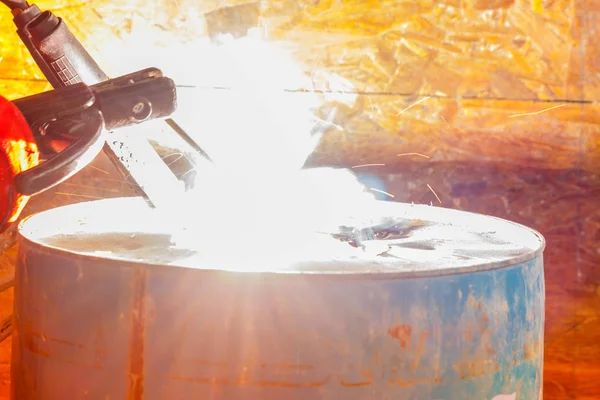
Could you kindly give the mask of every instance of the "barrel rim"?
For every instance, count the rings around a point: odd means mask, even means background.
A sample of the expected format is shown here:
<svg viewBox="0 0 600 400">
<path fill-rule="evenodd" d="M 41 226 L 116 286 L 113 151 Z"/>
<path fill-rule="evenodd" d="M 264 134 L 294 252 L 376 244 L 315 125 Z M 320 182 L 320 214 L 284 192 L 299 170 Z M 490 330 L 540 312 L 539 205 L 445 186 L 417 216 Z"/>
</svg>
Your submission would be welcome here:
<svg viewBox="0 0 600 400">
<path fill-rule="evenodd" d="M 148 267 L 160 269 L 164 268 L 194 271 L 196 273 L 229 274 L 240 274 L 268 276 L 303 276 L 310 279 L 331 277 L 342 278 L 392 279 L 397 278 L 406 279 L 445 276 L 490 271 L 523 264 L 542 257 L 546 246 L 546 241 L 543 235 L 536 230 L 515 222 L 492 216 L 484 216 L 502 223 L 509 224 L 529 232 L 539 240 L 539 246 L 531 251 L 503 260 L 484 262 L 463 266 L 413 270 L 382 270 L 382 266 L 367 260 L 345 260 L 334 262 L 311 261 L 295 263 L 290 269 L 264 270 L 251 270 L 247 271 L 212 268 L 198 268 L 179 264 L 171 265 L 149 260 L 126 259 L 113 256 L 92 254 L 55 246 L 29 237 L 25 231 L 26 226 L 29 220 L 43 215 L 47 211 L 42 211 L 23 218 L 18 225 L 19 252 L 22 248 L 21 244 L 25 244 L 30 247 L 53 255 L 118 265 L 124 265 Z M 119 200 L 132 201 L 144 200 L 140 197 L 129 197 L 127 198 L 107 199 L 76 203 L 70 205 L 58 207 L 49 211 L 79 205 Z M 467 211 L 457 210 L 441 207 L 436 208 L 462 214 L 483 215 Z M 344 265 L 348 267 L 352 265 L 361 267 L 361 271 L 342 271 Z M 314 271 L 295 268 L 309 263 Z M 336 270 L 317 270 L 321 268 L 329 268 L 337 266 Z M 382 201 L 381 203 L 393 204 L 396 202 L 388 202 Z"/>
</svg>

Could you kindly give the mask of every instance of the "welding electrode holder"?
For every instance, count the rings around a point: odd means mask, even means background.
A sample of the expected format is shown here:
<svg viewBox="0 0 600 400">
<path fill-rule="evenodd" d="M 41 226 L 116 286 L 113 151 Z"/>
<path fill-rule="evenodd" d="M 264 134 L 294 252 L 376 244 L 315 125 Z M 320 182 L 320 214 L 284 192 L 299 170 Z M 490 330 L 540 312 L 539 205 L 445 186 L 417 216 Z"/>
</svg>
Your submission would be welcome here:
<svg viewBox="0 0 600 400">
<path fill-rule="evenodd" d="M 4 231 L 15 221 L 29 197 L 49 189 L 69 178 L 88 164 L 101 150 L 104 144 L 104 131 L 134 125 L 148 120 L 167 117 L 176 109 L 176 89 L 173 80 L 162 76 L 161 70 L 150 68 L 90 86 L 80 83 L 8 102 L 0 97 L 0 145 L 0 192 L 0 233 Z M 39 157 L 43 162 L 31 162 Z"/>
<path fill-rule="evenodd" d="M 104 143 L 102 132 L 136 124 L 148 120 L 166 117 L 173 113 L 176 107 L 176 91 L 174 82 L 170 79 L 162 76 L 161 70 L 150 68 L 90 86 L 79 83 L 13 101 L 30 126 L 44 162 L 17 175 L 14 179 L 16 189 L 21 195 L 31 196 L 46 190 L 62 182 L 83 168 L 100 152 Z"/>
<path fill-rule="evenodd" d="M 176 107 L 176 91 L 174 81 L 162 76 L 161 70 L 150 68 L 90 86 L 80 83 L 15 100 L 1 108 L 3 119 L 0 134 L 0 141 L 4 154 L 0 154 L 0 220 L 0 234 L 18 217 L 26 198 L 50 189 L 77 173 L 97 156 L 104 144 L 103 132 L 137 124 L 149 120 L 166 117 L 172 114 Z M 27 161 L 20 158 L 34 157 L 44 159 L 41 163 L 25 167 L 20 166 Z"/>
</svg>

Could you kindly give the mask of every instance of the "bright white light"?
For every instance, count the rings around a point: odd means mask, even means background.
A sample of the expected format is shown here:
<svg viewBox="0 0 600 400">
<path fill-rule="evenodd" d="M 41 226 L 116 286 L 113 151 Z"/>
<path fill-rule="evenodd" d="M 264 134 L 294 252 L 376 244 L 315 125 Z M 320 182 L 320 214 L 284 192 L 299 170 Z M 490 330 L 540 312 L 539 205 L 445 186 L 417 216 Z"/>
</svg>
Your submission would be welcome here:
<svg viewBox="0 0 600 400">
<path fill-rule="evenodd" d="M 192 91 L 180 89 L 180 109 L 176 116 L 177 120 L 186 127 L 221 170 L 228 170 L 235 174 L 269 174 L 277 171 L 278 175 L 299 170 L 316 145 L 320 136 L 310 134 L 317 123 L 313 111 L 319 105 L 317 96 L 306 93 L 291 93 L 284 89 L 311 87 L 310 79 L 287 56 L 286 50 L 278 49 L 260 40 L 247 37 L 242 39 L 232 40 L 221 46 L 203 46 L 198 55 L 197 77 L 192 84 L 209 88 Z M 229 88 L 225 90 L 213 89 L 214 87 Z"/>
<path fill-rule="evenodd" d="M 353 107 L 356 100 L 355 89 L 350 82 L 340 77 L 332 76 L 317 63 L 313 71 L 303 71 L 292 57 L 294 44 L 261 40 L 261 30 L 250 31 L 245 38 L 222 37 L 218 46 L 205 37 L 185 42 L 173 40 L 165 47 L 151 41 L 152 31 L 140 22 L 128 37 L 124 37 L 109 49 L 121 60 L 122 70 L 110 72 L 121 74 L 153 65 L 161 69 L 178 84 L 178 111 L 172 116 L 215 161 L 212 167 L 197 160 L 196 187 L 171 209 L 160 209 L 164 220 L 173 223 L 177 245 L 215 254 L 231 254 L 231 242 L 236 242 L 236 252 L 262 260 L 292 257 L 305 246 L 317 246 L 315 231 L 332 231 L 342 224 L 358 224 L 365 219 L 374 196 L 366 190 L 351 171 L 329 168 L 301 170 L 307 158 L 314 150 L 324 130 L 332 129 L 334 134 L 343 135 L 339 128 L 316 117 L 315 112 L 324 102 Z M 297 89 L 311 89 L 313 79 L 323 82 L 330 93 L 298 92 Z M 152 138 L 167 146 L 176 147 L 180 144 L 166 136 Z M 119 45 L 122 50 L 117 56 Z"/>
<path fill-rule="evenodd" d="M 318 143 L 323 129 L 314 113 L 322 99 L 313 93 L 289 92 L 288 88 L 311 88 L 310 77 L 301 71 L 285 49 L 250 36 L 242 39 L 230 40 L 220 46 L 205 46 L 198 52 L 197 81 L 193 84 L 219 86 L 228 90 L 207 89 L 179 90 L 180 106 L 175 118 L 195 139 L 214 161 L 214 168 L 198 170 L 196 188 L 188 193 L 177 209 L 168 211 L 169 217 L 182 222 L 177 241 L 178 245 L 211 252 L 231 252 L 231 243 L 235 243 L 237 253 L 272 259 L 278 254 L 288 257 L 306 245 L 314 245 L 315 232 L 335 230 L 339 225 L 362 219 L 358 215 L 374 201 L 373 195 L 364 188 L 351 171 L 331 168 L 301 169 Z"/>
</svg>

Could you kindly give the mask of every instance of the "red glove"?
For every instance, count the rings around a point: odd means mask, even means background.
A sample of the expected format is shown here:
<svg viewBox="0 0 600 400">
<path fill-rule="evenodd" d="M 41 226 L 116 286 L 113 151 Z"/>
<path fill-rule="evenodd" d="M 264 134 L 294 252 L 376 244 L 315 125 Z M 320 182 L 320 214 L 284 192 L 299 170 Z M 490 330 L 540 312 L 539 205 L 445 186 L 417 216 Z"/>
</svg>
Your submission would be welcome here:
<svg viewBox="0 0 600 400">
<path fill-rule="evenodd" d="M 10 225 L 16 221 L 30 197 L 17 193 L 14 183 L 15 176 L 21 172 L 38 165 L 39 161 L 39 152 L 30 128 L 24 117 L 13 103 L 0 96 L 0 233 L 5 231 Z"/>
</svg>

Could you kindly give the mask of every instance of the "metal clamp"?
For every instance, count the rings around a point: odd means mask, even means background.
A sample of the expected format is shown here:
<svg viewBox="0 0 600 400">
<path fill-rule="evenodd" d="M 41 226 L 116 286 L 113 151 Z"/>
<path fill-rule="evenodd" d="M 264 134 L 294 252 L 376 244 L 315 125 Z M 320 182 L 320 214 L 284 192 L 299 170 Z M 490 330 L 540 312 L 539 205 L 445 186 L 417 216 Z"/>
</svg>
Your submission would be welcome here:
<svg viewBox="0 0 600 400">
<path fill-rule="evenodd" d="M 169 116 L 176 108 L 176 90 L 172 80 L 162 76 L 161 70 L 150 68 L 90 86 L 80 83 L 13 101 L 28 122 L 42 155 L 46 160 L 37 166 L 15 176 L 15 185 L 18 192 L 23 195 L 30 196 L 44 191 L 66 180 L 87 165 L 101 150 L 104 143 L 103 136 L 104 131 L 137 124 L 144 121 Z M 60 148 L 55 142 L 69 143 L 66 148 Z"/>
</svg>

